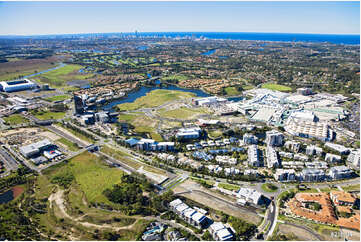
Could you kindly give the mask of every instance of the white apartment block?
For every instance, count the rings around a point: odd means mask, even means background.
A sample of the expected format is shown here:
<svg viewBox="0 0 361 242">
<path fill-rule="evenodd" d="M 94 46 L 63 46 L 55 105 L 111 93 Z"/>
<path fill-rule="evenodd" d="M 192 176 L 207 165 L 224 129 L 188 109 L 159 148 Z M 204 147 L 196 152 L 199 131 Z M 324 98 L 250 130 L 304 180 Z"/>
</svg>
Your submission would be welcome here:
<svg viewBox="0 0 361 242">
<path fill-rule="evenodd" d="M 258 167 L 262 166 L 260 159 L 259 151 L 256 145 L 251 145 L 249 146 L 248 147 L 248 164 L 251 166 Z"/>
<path fill-rule="evenodd" d="M 266 141 L 267 146 L 281 146 L 283 145 L 284 135 L 281 133 L 275 130 L 271 130 L 266 132 L 266 138 L 265 143 Z"/>
<path fill-rule="evenodd" d="M 267 146 L 266 152 L 267 160 L 267 167 L 270 168 L 275 168 L 280 167 L 280 161 L 278 157 L 277 151 L 272 147 L 271 146 Z"/>
</svg>

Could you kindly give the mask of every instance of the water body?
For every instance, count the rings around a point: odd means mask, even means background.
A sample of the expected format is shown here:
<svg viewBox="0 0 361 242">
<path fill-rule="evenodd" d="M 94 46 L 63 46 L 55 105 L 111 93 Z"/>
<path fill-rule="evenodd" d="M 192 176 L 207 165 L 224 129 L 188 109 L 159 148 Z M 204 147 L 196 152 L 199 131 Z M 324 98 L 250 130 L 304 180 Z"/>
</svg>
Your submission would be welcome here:
<svg viewBox="0 0 361 242">
<path fill-rule="evenodd" d="M 267 41 L 295 42 L 327 42 L 336 44 L 360 45 L 360 35 L 329 34 L 308 34 L 286 33 L 262 33 L 232 32 L 233 33 L 225 32 L 144 32 L 142 33 L 138 33 L 138 36 L 147 36 L 145 37 L 153 36 L 162 37 L 164 36 L 173 38 L 180 37 L 191 37 L 193 36 L 197 38 L 204 37 L 210 39 L 223 39 L 244 40 Z M 134 35 L 134 33 L 123 33 L 123 35 Z"/>
<path fill-rule="evenodd" d="M 13 200 L 14 198 L 13 190 L 9 190 L 1 194 L 0 195 L 0 204 L 8 203 L 9 202 Z"/>
<path fill-rule="evenodd" d="M 39 75 L 40 75 L 47 72 L 61 68 L 67 65 L 63 63 L 62 62 L 59 66 L 55 67 L 42 71 L 32 74 L 25 76 L 23 77 L 26 78 L 33 77 Z"/>
<path fill-rule="evenodd" d="M 124 103 L 129 103 L 133 102 L 137 99 L 144 96 L 151 91 L 159 89 L 172 90 L 182 91 L 194 93 L 197 97 L 206 97 L 211 96 L 201 90 L 195 89 L 190 89 L 182 88 L 172 85 L 170 85 L 166 87 L 149 87 L 143 86 L 136 90 L 132 92 L 128 93 L 128 95 L 127 96 L 120 99 L 115 100 L 102 107 L 103 110 L 112 110 L 114 106 Z"/>
<path fill-rule="evenodd" d="M 214 54 L 216 51 L 216 49 L 215 49 L 202 53 L 201 54 L 201 55 L 205 55 L 208 56 Z"/>
<path fill-rule="evenodd" d="M 143 50 L 143 51 L 149 48 L 148 46 L 140 46 L 136 48 L 139 50 Z"/>
</svg>

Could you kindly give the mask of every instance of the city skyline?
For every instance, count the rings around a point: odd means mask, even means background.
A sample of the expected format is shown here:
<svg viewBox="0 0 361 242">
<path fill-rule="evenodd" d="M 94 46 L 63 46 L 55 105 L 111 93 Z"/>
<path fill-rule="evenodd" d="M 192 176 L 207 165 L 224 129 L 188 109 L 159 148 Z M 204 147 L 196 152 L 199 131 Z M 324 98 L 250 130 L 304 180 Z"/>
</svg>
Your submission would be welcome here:
<svg viewBox="0 0 361 242">
<path fill-rule="evenodd" d="M 247 32 L 270 33 L 302 33 L 325 34 L 360 34 L 360 2 L 0 2 L 0 15 L 5 21 L 0 22 L 0 35 L 35 35 L 101 33 L 140 32 Z"/>
</svg>

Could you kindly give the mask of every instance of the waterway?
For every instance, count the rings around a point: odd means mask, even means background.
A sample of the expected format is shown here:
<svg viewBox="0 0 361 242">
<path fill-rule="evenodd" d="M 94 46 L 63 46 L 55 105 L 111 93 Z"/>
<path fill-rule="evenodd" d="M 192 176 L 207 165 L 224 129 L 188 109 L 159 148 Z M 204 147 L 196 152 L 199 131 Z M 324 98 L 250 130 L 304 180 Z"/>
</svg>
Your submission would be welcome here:
<svg viewBox="0 0 361 242">
<path fill-rule="evenodd" d="M 102 109 L 105 110 L 112 110 L 114 106 L 124 103 L 130 103 L 141 97 L 154 90 L 160 89 L 181 91 L 194 93 L 197 97 L 206 97 L 210 96 L 210 95 L 198 89 L 189 89 L 178 87 L 173 85 L 169 85 L 165 87 L 154 86 L 154 87 L 143 86 L 130 93 L 125 97 L 115 100 L 105 105 Z"/>
<path fill-rule="evenodd" d="M 211 95 L 201 90 L 197 89 L 189 89 L 183 88 L 173 85 L 169 85 L 167 86 L 162 86 L 164 87 L 157 86 L 151 87 L 147 86 L 143 86 L 131 92 L 126 96 L 119 99 L 114 100 L 107 104 L 102 107 L 103 110 L 107 110 L 114 111 L 113 107 L 119 104 L 126 103 L 131 103 L 133 102 L 137 99 L 144 96 L 148 93 L 154 90 L 160 89 L 181 91 L 194 93 L 197 97 L 207 97 L 211 96 Z M 240 96 L 241 97 L 231 97 L 227 99 L 230 101 L 237 102 L 243 100 L 244 98 Z"/>
<path fill-rule="evenodd" d="M 214 54 L 216 51 L 216 49 L 215 49 L 202 53 L 200 54 L 202 55 L 207 55 L 208 56 Z"/>
<path fill-rule="evenodd" d="M 50 71 L 58 69 L 62 67 L 66 66 L 66 64 L 62 63 L 61 64 L 55 67 L 47 69 L 48 70 L 45 70 L 32 74 L 25 76 L 24 77 L 24 78 L 28 78 L 43 74 Z"/>
</svg>

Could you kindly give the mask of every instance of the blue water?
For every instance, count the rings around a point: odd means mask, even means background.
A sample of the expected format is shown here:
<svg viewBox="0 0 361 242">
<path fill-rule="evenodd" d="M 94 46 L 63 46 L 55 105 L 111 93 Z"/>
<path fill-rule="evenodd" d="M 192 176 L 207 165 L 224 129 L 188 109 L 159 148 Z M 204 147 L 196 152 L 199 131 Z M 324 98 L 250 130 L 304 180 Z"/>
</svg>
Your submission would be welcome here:
<svg viewBox="0 0 361 242">
<path fill-rule="evenodd" d="M 23 77 L 26 78 L 33 77 L 47 72 L 58 69 L 65 66 L 67 64 L 61 63 L 59 66 L 52 68 L 39 72 L 25 76 Z"/>
<path fill-rule="evenodd" d="M 9 202 L 13 200 L 14 199 L 13 192 L 12 190 L 9 190 L 1 194 L 0 195 L 0 204 L 8 203 Z"/>
<path fill-rule="evenodd" d="M 139 50 L 145 50 L 149 48 L 148 46 L 140 46 L 136 48 Z"/>
<path fill-rule="evenodd" d="M 136 91 L 128 93 L 129 94 L 125 97 L 117 100 L 115 100 L 104 106 L 103 105 L 103 110 L 110 110 L 115 106 L 119 104 L 126 103 L 130 103 L 135 101 L 136 99 L 146 95 L 147 93 L 158 89 L 175 90 L 189 92 L 193 93 L 198 97 L 206 97 L 210 96 L 210 95 L 200 90 L 194 89 L 187 89 L 178 87 L 176 86 L 170 85 L 166 87 L 147 87 L 143 86 L 136 90 Z"/>
<path fill-rule="evenodd" d="M 202 53 L 200 54 L 202 55 L 207 55 L 207 56 L 211 55 L 215 53 L 216 49 L 215 49 Z"/>
<path fill-rule="evenodd" d="M 308 34 L 286 33 L 261 33 L 231 32 L 232 33 L 226 32 L 144 32 L 142 33 L 138 33 L 139 36 L 152 36 L 163 37 L 163 36 L 175 38 L 176 37 L 191 37 L 193 36 L 197 38 L 204 37 L 210 39 L 222 39 L 245 40 L 268 41 L 294 42 L 327 42 L 335 44 L 343 44 L 360 45 L 360 35 L 329 34 Z M 133 33 L 123 33 L 123 35 L 133 35 Z"/>
</svg>

